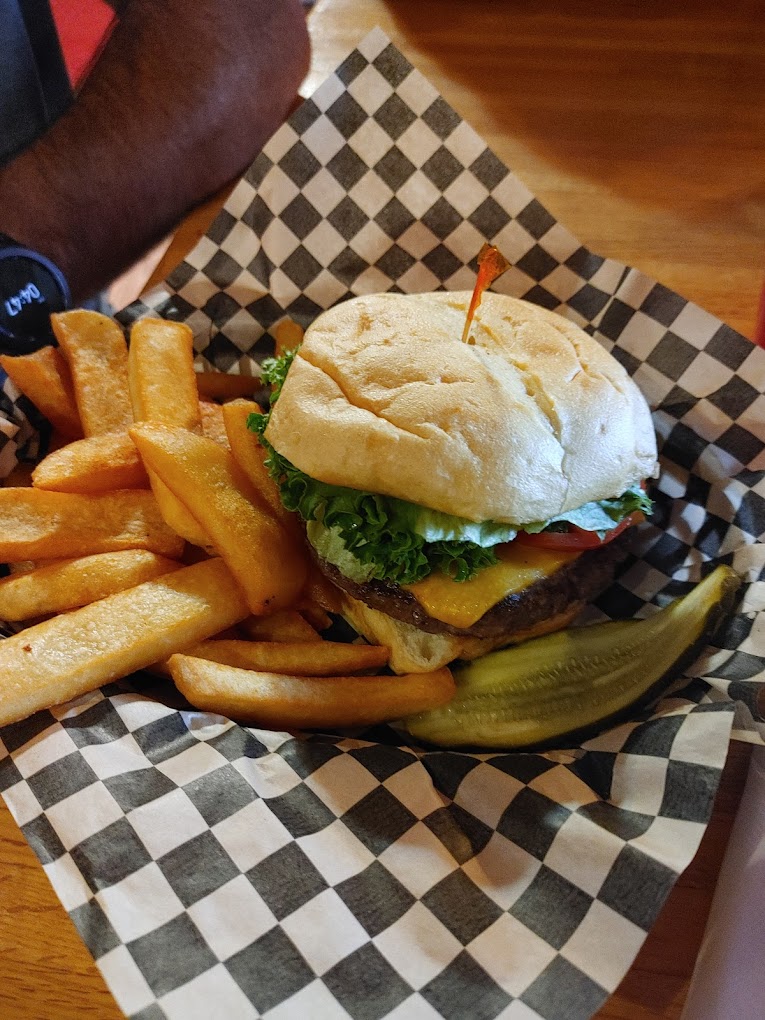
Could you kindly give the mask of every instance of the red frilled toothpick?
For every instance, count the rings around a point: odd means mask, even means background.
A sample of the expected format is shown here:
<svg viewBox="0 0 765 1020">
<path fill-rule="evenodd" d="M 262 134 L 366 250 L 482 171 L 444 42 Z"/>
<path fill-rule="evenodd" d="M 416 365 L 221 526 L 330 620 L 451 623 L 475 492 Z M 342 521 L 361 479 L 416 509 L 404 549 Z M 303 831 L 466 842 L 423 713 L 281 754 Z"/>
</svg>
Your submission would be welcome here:
<svg viewBox="0 0 765 1020">
<path fill-rule="evenodd" d="M 462 337 L 462 342 L 469 343 L 470 329 L 475 312 L 480 304 L 483 294 L 492 282 L 509 268 L 510 264 L 495 246 L 485 243 L 477 256 L 478 270 L 475 285 L 468 310 Z"/>
</svg>

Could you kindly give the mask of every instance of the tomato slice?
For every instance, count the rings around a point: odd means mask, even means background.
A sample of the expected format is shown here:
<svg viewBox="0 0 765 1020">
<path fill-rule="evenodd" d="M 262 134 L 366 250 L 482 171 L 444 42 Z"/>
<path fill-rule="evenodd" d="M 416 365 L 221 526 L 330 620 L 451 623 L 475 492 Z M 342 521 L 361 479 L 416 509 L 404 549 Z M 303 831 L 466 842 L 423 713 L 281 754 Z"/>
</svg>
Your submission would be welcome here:
<svg viewBox="0 0 765 1020">
<path fill-rule="evenodd" d="M 601 547 L 609 543 L 630 526 L 635 525 L 644 520 L 645 516 L 642 511 L 635 511 L 627 516 L 601 539 L 597 533 L 584 530 L 573 525 L 569 525 L 569 530 L 565 532 L 545 531 L 533 534 L 520 531 L 514 541 L 530 547 L 564 551 L 582 551 Z"/>
</svg>

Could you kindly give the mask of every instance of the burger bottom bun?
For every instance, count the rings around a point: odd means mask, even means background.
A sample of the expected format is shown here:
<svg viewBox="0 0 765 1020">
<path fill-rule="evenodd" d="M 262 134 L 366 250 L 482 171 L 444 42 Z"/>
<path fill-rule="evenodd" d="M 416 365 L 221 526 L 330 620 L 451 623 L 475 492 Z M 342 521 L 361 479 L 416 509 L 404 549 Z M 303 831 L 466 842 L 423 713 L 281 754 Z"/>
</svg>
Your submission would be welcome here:
<svg viewBox="0 0 765 1020">
<path fill-rule="evenodd" d="M 480 638 L 443 633 L 429 633 L 413 625 L 397 620 L 344 593 L 342 597 L 342 615 L 367 641 L 390 648 L 391 653 L 389 663 L 391 669 L 398 674 L 429 672 L 440 668 L 456 659 L 474 659 L 495 649 L 559 630 L 571 623 L 584 607 L 584 602 L 573 603 L 564 611 L 510 637 L 506 635 L 490 638 Z"/>
</svg>

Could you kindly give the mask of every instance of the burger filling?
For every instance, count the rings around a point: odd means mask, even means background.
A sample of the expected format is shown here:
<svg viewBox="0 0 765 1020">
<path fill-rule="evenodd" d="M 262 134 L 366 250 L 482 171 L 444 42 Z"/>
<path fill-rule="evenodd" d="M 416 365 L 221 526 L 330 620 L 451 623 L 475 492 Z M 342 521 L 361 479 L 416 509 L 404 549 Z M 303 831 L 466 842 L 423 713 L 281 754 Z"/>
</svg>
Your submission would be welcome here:
<svg viewBox="0 0 765 1020">
<path fill-rule="evenodd" d="M 481 572 L 502 562 L 506 549 L 520 547 L 577 555 L 586 550 L 599 549 L 651 511 L 651 501 L 639 484 L 616 497 L 586 504 L 544 521 L 519 523 L 490 521 L 474 522 L 388 496 L 322 483 L 305 474 L 274 450 L 264 437 L 270 414 L 251 415 L 248 423 L 268 451 L 266 465 L 280 489 L 283 504 L 306 522 L 307 537 L 319 558 L 356 586 L 377 582 L 402 586 L 416 586 L 435 574 L 454 582 L 470 582 Z M 276 401 L 297 349 L 263 363 L 263 380 L 272 386 L 271 405 Z"/>
<path fill-rule="evenodd" d="M 354 582 L 331 564 L 321 560 L 322 569 L 335 584 L 353 598 L 403 623 L 409 624 L 429 633 L 484 638 L 512 638 L 591 600 L 611 581 L 616 566 L 625 553 L 620 539 L 599 550 L 590 550 L 580 554 L 561 553 L 556 568 L 547 572 L 539 571 L 532 577 L 522 570 L 519 576 L 528 583 L 518 588 L 518 576 L 513 576 L 509 583 L 511 591 L 484 581 L 491 568 L 465 584 L 451 586 L 454 590 L 453 595 L 423 591 L 421 585 L 428 586 L 429 579 L 419 585 L 404 587 L 384 581 Z M 475 591 L 464 601 L 456 597 L 474 586 Z"/>
</svg>

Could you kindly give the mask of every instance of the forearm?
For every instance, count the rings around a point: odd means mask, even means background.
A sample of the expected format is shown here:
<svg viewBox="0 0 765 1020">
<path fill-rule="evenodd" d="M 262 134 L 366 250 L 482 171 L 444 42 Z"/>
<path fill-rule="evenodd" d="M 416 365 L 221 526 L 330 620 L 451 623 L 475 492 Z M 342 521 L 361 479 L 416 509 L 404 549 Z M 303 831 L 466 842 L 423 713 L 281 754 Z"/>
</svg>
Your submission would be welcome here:
<svg viewBox="0 0 765 1020">
<path fill-rule="evenodd" d="M 307 67 L 308 50 L 303 13 L 298 0 L 131 0 L 123 19 L 73 107 L 37 143 L 0 171 L 0 229 L 55 259 L 69 277 L 76 301 L 96 292 L 162 235 L 193 205 L 242 172 L 286 114 Z"/>
</svg>

